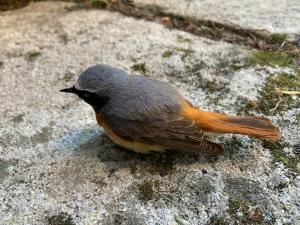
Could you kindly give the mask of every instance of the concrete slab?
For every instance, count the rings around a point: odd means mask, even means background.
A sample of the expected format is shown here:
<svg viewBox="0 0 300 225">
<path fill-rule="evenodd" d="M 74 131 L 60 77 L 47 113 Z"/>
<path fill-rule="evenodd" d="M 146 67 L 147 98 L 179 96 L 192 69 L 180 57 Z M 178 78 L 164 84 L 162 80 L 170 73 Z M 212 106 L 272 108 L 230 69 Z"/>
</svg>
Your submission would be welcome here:
<svg viewBox="0 0 300 225">
<path fill-rule="evenodd" d="M 194 0 L 168 0 L 164 1 L 154 0 L 133 0 L 137 4 L 154 4 L 163 7 L 166 11 L 175 13 L 186 16 L 192 16 L 201 19 L 205 19 L 225 23 L 230 23 L 238 25 L 245 28 L 259 29 L 266 30 L 273 33 L 284 33 L 288 34 L 295 39 L 299 39 L 300 27 L 299 23 L 300 17 L 300 6 L 299 1 L 295 0 L 286 1 L 276 0 L 267 0 L 263 1 L 255 0 L 246 0 L 242 1 L 236 0 L 216 0 L 218 1 L 204 0 L 200 1 Z"/>
<path fill-rule="evenodd" d="M 0 13 L 0 95 L 0 184 L 0 224 L 7 224 L 99 224 L 207 224 L 219 221 L 229 224 L 239 221 L 246 221 L 250 223 L 279 224 L 287 223 L 294 224 L 299 221 L 300 179 L 296 166 L 298 158 L 295 153 L 299 144 L 299 109 L 294 106 L 300 98 L 294 97 L 287 102 L 278 114 L 265 113 L 280 127 L 285 145 L 270 152 L 262 141 L 238 135 L 228 135 L 218 139 L 226 148 L 226 154 L 216 160 L 210 157 L 173 153 L 142 156 L 119 148 L 110 141 L 96 124 L 92 109 L 77 98 L 59 93 L 59 89 L 72 85 L 80 72 L 95 63 L 106 63 L 136 73 L 173 83 L 195 105 L 208 110 L 230 113 L 244 113 L 246 101 L 260 101 L 271 78 L 276 78 L 280 73 L 295 79 L 295 70 L 290 66 L 280 67 L 259 66 L 247 63 L 253 52 L 249 49 L 221 42 L 212 41 L 174 30 L 170 30 L 158 24 L 125 17 L 119 14 L 100 10 L 69 10 L 71 4 L 52 2 L 39 2 L 18 10 Z M 257 115 L 263 115 L 261 111 L 252 111 Z"/>
</svg>

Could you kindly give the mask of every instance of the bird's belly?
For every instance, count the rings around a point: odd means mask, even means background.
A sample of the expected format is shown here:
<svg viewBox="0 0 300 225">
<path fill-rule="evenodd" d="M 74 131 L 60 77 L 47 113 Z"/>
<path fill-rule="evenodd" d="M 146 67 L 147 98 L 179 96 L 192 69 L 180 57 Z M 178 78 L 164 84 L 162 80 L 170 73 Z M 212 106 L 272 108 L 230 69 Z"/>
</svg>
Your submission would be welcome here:
<svg viewBox="0 0 300 225">
<path fill-rule="evenodd" d="M 125 148 L 130 149 L 136 152 L 141 153 L 148 153 L 151 151 L 164 151 L 164 150 L 163 146 L 146 144 L 144 143 L 132 141 L 125 139 L 116 134 L 110 127 L 104 119 L 100 114 L 96 114 L 96 118 L 99 125 L 104 128 L 104 129 L 111 140 L 118 145 L 119 145 Z"/>
</svg>

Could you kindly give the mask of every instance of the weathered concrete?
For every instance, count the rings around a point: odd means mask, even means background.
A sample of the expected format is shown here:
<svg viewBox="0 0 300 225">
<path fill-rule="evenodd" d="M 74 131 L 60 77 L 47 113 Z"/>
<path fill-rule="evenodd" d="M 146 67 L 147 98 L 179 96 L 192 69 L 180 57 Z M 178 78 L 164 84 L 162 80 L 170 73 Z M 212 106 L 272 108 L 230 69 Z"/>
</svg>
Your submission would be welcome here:
<svg viewBox="0 0 300 225">
<path fill-rule="evenodd" d="M 299 22 L 300 18 L 300 5 L 298 0 L 290 0 L 286 1 L 276 0 L 266 0 L 262 1 L 258 0 L 245 0 L 241 1 L 237 0 L 219 0 L 215 1 L 209 0 L 167 0 L 163 1 L 157 0 L 134 0 L 135 3 L 142 4 L 154 4 L 162 7 L 167 11 L 176 13 L 187 16 L 192 16 L 201 19 L 206 19 L 219 22 L 235 24 L 245 28 L 262 29 L 275 33 L 287 33 L 292 37 L 299 40 L 300 26 Z"/>
<path fill-rule="evenodd" d="M 260 101 L 269 78 L 285 72 L 291 77 L 295 72 L 293 68 L 271 67 L 248 64 L 248 58 L 254 53 L 246 48 L 199 38 L 186 33 L 167 29 L 158 24 L 137 20 L 101 10 L 85 10 L 69 11 L 70 4 L 53 2 L 34 3 L 24 9 L 0 13 L 0 95 L 0 170 L 0 224 L 51 224 L 64 218 L 70 224 L 190 224 L 223 224 L 233 224 L 235 220 L 243 224 L 296 224 L 299 220 L 300 178 L 293 160 L 300 160 L 294 155 L 299 145 L 299 108 L 285 108 L 279 113 L 268 116 L 280 127 L 285 145 L 274 153 L 263 146 L 262 141 L 238 135 L 228 135 L 218 139 L 226 148 L 225 155 L 217 159 L 208 157 L 174 153 L 141 156 L 118 148 L 103 134 L 103 130 L 96 125 L 92 109 L 76 97 L 58 93 L 59 89 L 72 85 L 81 71 L 98 62 L 105 63 L 173 83 L 194 105 L 210 110 L 231 113 L 243 113 L 248 100 Z M 294 97 L 287 104 L 299 104 L 299 98 Z M 250 111 L 258 115 L 260 111 Z"/>
</svg>

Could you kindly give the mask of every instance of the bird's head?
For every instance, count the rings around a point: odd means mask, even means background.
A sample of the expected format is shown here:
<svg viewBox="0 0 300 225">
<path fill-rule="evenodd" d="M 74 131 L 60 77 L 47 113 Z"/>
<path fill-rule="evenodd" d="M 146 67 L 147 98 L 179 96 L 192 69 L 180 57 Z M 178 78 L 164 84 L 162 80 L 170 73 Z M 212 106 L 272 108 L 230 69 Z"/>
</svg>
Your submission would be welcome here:
<svg viewBox="0 0 300 225">
<path fill-rule="evenodd" d="M 94 109 L 96 111 L 100 110 L 110 99 L 111 92 L 114 87 L 114 82 L 116 74 L 119 75 L 124 72 L 124 71 L 110 67 L 110 66 L 102 64 L 98 64 L 90 67 L 82 73 L 80 75 L 76 83 L 71 87 L 60 90 L 61 92 L 72 93 L 77 95 L 87 103 L 91 105 Z"/>
</svg>

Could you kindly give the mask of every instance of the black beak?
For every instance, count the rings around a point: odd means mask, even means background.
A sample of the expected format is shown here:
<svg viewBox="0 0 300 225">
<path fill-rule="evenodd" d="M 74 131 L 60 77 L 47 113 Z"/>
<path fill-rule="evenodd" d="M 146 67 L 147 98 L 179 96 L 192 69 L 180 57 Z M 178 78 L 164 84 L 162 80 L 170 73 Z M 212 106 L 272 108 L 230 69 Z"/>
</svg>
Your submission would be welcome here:
<svg viewBox="0 0 300 225">
<path fill-rule="evenodd" d="M 75 86 L 69 88 L 67 88 L 60 90 L 60 92 L 73 93 L 75 94 L 76 92 Z"/>
</svg>

